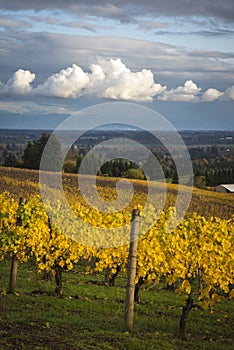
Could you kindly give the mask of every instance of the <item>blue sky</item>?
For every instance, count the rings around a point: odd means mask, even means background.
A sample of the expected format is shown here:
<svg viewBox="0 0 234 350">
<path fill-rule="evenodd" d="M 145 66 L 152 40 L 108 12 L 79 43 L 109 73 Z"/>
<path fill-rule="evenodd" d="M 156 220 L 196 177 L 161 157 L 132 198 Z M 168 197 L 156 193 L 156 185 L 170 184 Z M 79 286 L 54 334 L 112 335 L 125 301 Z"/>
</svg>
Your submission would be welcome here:
<svg viewBox="0 0 234 350">
<path fill-rule="evenodd" d="M 233 1 L 201 0 L 194 1 L 186 0 L 170 1 L 146 0 L 141 3 L 137 0 L 63 1 L 43 0 L 39 2 L 11 0 L 0 0 L 0 127 L 9 128 L 54 128 L 67 116 L 84 108 L 100 103 L 121 101 L 141 104 L 159 112 L 165 117 L 178 129 L 234 129 L 234 28 L 233 24 L 234 16 Z"/>
</svg>

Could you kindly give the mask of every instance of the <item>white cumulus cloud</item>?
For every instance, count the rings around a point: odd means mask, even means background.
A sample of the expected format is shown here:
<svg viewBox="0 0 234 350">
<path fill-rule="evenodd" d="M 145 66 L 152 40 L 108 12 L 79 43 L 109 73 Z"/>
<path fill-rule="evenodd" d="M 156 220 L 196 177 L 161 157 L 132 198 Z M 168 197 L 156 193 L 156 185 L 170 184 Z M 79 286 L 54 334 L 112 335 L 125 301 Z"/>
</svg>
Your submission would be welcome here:
<svg viewBox="0 0 234 350">
<path fill-rule="evenodd" d="M 32 88 L 30 84 L 35 78 L 35 74 L 31 73 L 30 71 L 26 70 L 18 69 L 13 75 L 11 79 L 9 79 L 5 85 L 1 83 L 0 86 L 0 92 L 7 93 L 9 93 L 23 95 L 27 94 L 31 92 Z"/>
<path fill-rule="evenodd" d="M 187 80 L 184 84 L 184 86 L 180 86 L 174 89 L 168 90 L 163 93 L 163 95 L 158 97 L 159 100 L 166 101 L 178 101 L 189 102 L 198 101 L 201 88 L 196 85 L 192 80 Z"/>
<path fill-rule="evenodd" d="M 34 91 L 34 93 L 49 96 L 53 96 L 67 98 L 74 98 L 78 97 L 82 95 L 82 90 L 88 87 L 89 82 L 89 78 L 88 73 L 85 73 L 80 67 L 75 64 L 71 65 L 73 66 L 62 70 L 58 73 L 54 74 L 48 78 L 45 82 L 37 87 Z"/>
<path fill-rule="evenodd" d="M 222 94 L 222 99 L 226 100 L 230 100 L 233 101 L 234 99 L 234 85 L 224 91 L 223 96 Z"/>
<path fill-rule="evenodd" d="M 98 64 L 92 64 L 90 68 L 90 72 L 85 72 L 82 68 L 75 64 L 52 75 L 34 89 L 30 84 L 35 78 L 35 74 L 21 69 L 17 71 L 9 81 L 5 85 L 0 82 L 0 92 L 6 93 L 23 94 L 30 93 L 34 95 L 52 96 L 66 98 L 77 98 L 81 96 L 89 95 L 104 98 L 118 100 L 141 101 L 151 101 L 153 97 L 162 93 L 167 88 L 155 83 L 153 73 L 147 69 L 143 69 L 137 72 L 133 72 L 119 59 L 111 59 L 109 60 L 100 60 Z"/>
<path fill-rule="evenodd" d="M 206 90 L 203 94 L 201 98 L 203 101 L 207 102 L 211 102 L 219 99 L 223 94 L 223 93 L 218 90 L 213 88 L 210 88 Z"/>
<path fill-rule="evenodd" d="M 120 59 L 112 60 L 101 60 L 98 65 L 92 65 L 91 67 L 92 73 L 90 77 L 90 83 L 89 92 L 93 93 L 99 97 L 115 99 L 138 101 L 151 101 L 153 97 L 161 93 L 166 90 L 166 88 L 154 82 L 154 78 L 153 74 L 150 70 L 144 69 L 137 72 L 133 72 L 123 64 Z"/>
<path fill-rule="evenodd" d="M 101 98 L 116 99 L 138 101 L 151 101 L 154 96 L 163 92 L 166 88 L 154 82 L 154 78 L 153 73 L 149 70 L 144 69 L 138 72 L 133 72 L 123 64 L 120 59 L 112 59 L 108 60 L 100 60 L 99 64 L 94 64 L 90 66 L 91 73 L 85 72 L 80 67 L 75 64 L 51 76 L 42 84 L 37 87 L 34 92 L 42 95 L 69 98 L 76 98 L 82 95 L 94 95 Z"/>
<path fill-rule="evenodd" d="M 27 70 L 20 69 L 15 72 L 12 77 L 5 83 L 0 82 L 0 93 L 5 94 L 39 96 L 49 96 L 63 98 L 78 98 L 81 96 L 86 96 L 118 100 L 139 101 L 151 101 L 155 99 L 162 101 L 201 102 L 211 102 L 217 100 L 234 100 L 234 85 L 222 92 L 214 88 L 209 88 L 204 92 L 201 91 L 201 87 L 191 80 L 186 80 L 184 85 L 168 90 L 167 87 L 155 82 L 154 75 L 151 70 L 147 69 L 139 70 L 135 72 L 130 69 L 119 59 L 99 59 L 98 63 L 91 65 L 89 70 L 85 71 L 79 66 L 75 64 L 62 70 L 50 76 L 42 83 L 35 87 L 31 84 L 35 78 L 35 74 Z"/>
</svg>

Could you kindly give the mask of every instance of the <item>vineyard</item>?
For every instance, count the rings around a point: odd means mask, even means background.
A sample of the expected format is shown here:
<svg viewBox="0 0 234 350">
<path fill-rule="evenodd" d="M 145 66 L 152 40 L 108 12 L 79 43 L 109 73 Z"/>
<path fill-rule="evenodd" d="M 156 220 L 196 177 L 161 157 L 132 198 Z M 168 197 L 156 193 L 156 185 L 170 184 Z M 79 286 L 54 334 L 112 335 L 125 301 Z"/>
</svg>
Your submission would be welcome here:
<svg viewBox="0 0 234 350">
<path fill-rule="evenodd" d="M 234 294 L 234 201 L 232 196 L 194 189 L 191 202 L 185 218 L 176 225 L 176 211 L 174 206 L 178 189 L 177 185 L 168 185 L 166 200 L 162 211 L 158 211 L 162 201 L 162 188 L 160 184 L 155 184 L 155 204 L 143 209 L 147 200 L 147 187 L 144 181 L 133 181 L 134 195 L 128 204 L 127 191 L 123 194 L 127 204 L 123 210 L 102 213 L 96 208 L 91 208 L 80 195 L 76 175 L 64 175 L 63 182 L 64 191 L 72 213 L 68 212 L 59 196 L 56 197 L 56 207 L 49 201 L 42 203 L 38 183 L 38 172 L 18 169 L 1 168 L 0 209 L 0 258 L 3 266 L 8 266 L 11 261 L 9 286 L 2 287 L 2 297 L 5 304 L 11 294 L 18 292 L 17 275 L 18 266 L 29 266 L 46 280 L 52 278 L 55 282 L 53 295 L 62 298 L 66 297 L 63 276 L 72 275 L 80 271 L 86 276 L 102 276 L 104 286 L 117 284 L 126 280 L 129 246 L 128 242 L 130 230 L 132 209 L 137 208 L 140 212 L 140 232 L 144 232 L 138 238 L 137 263 L 135 286 L 135 302 L 141 304 L 141 294 L 145 296 L 147 290 L 156 295 L 161 288 L 165 288 L 177 305 L 176 313 L 178 336 L 184 340 L 190 336 L 186 331 L 189 314 L 192 320 L 193 312 L 214 312 L 217 303 L 227 308 L 233 307 L 232 298 Z M 116 200 L 116 180 L 100 178 L 97 183 L 99 194 L 106 202 Z M 218 338 L 224 349 L 229 349 L 229 340 Z M 108 229 L 106 235 L 101 234 L 99 228 Z M 186 198 L 188 189 L 184 186 L 182 194 Z M 87 190 L 89 190 L 89 177 L 86 178 Z M 231 315 L 225 312 L 225 316 L 228 320 Z M 124 295 L 121 295 L 120 301 L 124 301 Z M 157 309 L 157 304 L 149 307 Z M 106 347 L 106 349 L 116 349 L 116 347 Z M 48 172 L 47 177 L 54 176 Z M 4 314 L 5 306 L 0 312 Z M 72 220 L 74 216 L 80 220 Z M 96 295 L 97 303 L 100 296 Z M 152 220 L 154 225 L 148 225 Z M 94 231 L 88 228 L 94 226 Z M 220 342 L 217 348 L 221 349 Z M 127 349 L 132 347 L 121 347 Z"/>
</svg>

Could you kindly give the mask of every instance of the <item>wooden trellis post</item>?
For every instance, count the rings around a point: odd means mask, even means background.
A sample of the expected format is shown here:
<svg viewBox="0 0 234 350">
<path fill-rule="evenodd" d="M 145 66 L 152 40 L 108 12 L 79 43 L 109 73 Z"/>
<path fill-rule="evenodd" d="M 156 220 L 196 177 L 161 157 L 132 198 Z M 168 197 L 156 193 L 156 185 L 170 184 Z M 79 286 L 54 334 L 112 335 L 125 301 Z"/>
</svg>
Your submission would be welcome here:
<svg viewBox="0 0 234 350">
<path fill-rule="evenodd" d="M 126 294 L 125 313 L 125 321 L 127 329 L 131 329 L 133 325 L 134 298 L 135 284 L 136 273 L 137 261 L 137 251 L 139 231 L 140 215 L 139 210 L 134 209 L 132 212 L 131 230 L 130 237 L 130 244 L 128 261 L 127 278 Z"/>
<path fill-rule="evenodd" d="M 14 254 L 12 255 L 11 266 L 9 284 L 8 293 L 14 293 L 16 288 L 16 284 L 18 267 L 19 262 L 16 254 Z M 16 226 L 21 226 L 22 224 L 22 222 L 20 216 L 18 215 L 16 219 Z M 26 199 L 22 198 L 20 198 L 19 201 L 19 207 L 23 206 L 26 202 Z"/>
</svg>

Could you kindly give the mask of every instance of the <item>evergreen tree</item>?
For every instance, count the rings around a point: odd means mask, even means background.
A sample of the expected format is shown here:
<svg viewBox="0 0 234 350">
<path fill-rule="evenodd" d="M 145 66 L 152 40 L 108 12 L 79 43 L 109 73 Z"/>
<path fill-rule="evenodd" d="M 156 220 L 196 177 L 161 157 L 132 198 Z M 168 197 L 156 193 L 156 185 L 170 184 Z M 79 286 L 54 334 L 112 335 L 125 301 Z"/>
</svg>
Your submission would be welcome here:
<svg viewBox="0 0 234 350">
<path fill-rule="evenodd" d="M 172 184 L 179 184 L 179 180 L 177 171 L 175 170 L 172 177 Z"/>
<path fill-rule="evenodd" d="M 62 171 L 62 166 L 61 145 L 59 141 L 54 134 L 50 136 L 45 134 L 42 134 L 41 138 L 37 141 L 39 141 L 37 145 L 37 152 L 39 163 L 38 165 L 41 170 L 56 171 Z M 46 153 L 44 155 L 44 151 L 46 144 L 48 147 L 48 149 L 46 149 Z M 40 163 L 42 155 L 43 154 L 43 162 L 42 164 Z"/>
<path fill-rule="evenodd" d="M 56 171 L 62 170 L 61 146 L 57 138 L 53 135 L 51 136 L 43 133 L 39 139 L 39 140 L 32 142 L 28 142 L 26 149 L 25 149 L 22 157 L 23 163 L 23 167 L 30 169 L 38 169 Z M 43 163 L 41 167 L 41 160 L 43 152 L 49 140 L 49 147 L 47 153 L 43 157 Z"/>
<path fill-rule="evenodd" d="M 33 143 L 30 141 L 29 141 L 25 150 L 24 151 L 22 158 L 23 162 L 23 167 L 30 169 L 36 169 L 36 163 L 35 161 L 36 157 L 35 146 L 35 142 Z"/>
<path fill-rule="evenodd" d="M 210 180 L 209 173 L 207 170 L 205 173 L 205 182 L 206 186 L 212 186 L 210 184 Z"/>
<path fill-rule="evenodd" d="M 83 157 L 79 156 L 77 156 L 76 163 L 76 165 L 74 173 L 78 173 L 79 172 L 79 168 L 82 161 Z"/>
<path fill-rule="evenodd" d="M 232 167 L 231 169 L 230 167 L 229 172 L 230 183 L 234 183 L 234 170 Z"/>
<path fill-rule="evenodd" d="M 8 167 L 12 167 L 16 166 L 18 162 L 17 161 L 16 155 L 12 152 L 9 152 L 7 156 L 3 165 Z"/>
</svg>

